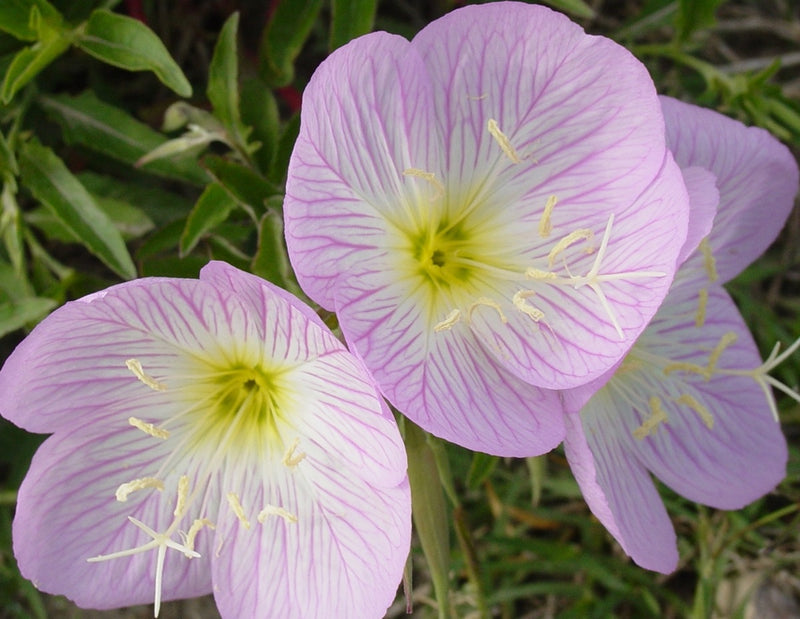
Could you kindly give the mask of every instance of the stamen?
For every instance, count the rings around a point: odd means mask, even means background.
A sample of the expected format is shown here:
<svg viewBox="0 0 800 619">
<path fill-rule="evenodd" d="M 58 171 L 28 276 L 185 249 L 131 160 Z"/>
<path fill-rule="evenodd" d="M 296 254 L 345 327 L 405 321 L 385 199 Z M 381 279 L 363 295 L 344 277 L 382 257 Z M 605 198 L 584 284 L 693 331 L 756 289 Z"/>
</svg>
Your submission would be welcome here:
<svg viewBox="0 0 800 619">
<path fill-rule="evenodd" d="M 432 184 L 435 188 L 435 192 L 431 199 L 433 201 L 437 200 L 445 194 L 445 188 L 442 182 L 437 179 L 434 173 L 415 168 L 408 168 L 403 171 L 403 175 L 413 177 L 420 178 Z"/>
<path fill-rule="evenodd" d="M 487 306 L 496 310 L 503 324 L 507 323 L 507 319 L 504 314 L 499 304 L 487 297 L 480 297 L 468 308 L 467 312 L 468 320 L 472 320 L 472 315 L 475 309 L 480 306 Z"/>
<path fill-rule="evenodd" d="M 172 548 L 183 553 L 187 558 L 199 558 L 201 555 L 192 549 L 171 539 L 168 533 L 162 534 L 158 533 L 134 517 L 128 515 L 128 520 L 152 538 L 149 542 L 134 548 L 105 555 L 100 555 L 88 558 L 86 562 L 99 562 L 129 556 L 148 551 L 154 548 L 158 548 L 156 562 L 154 611 L 154 616 L 158 617 L 160 611 L 162 587 L 163 566 L 167 548 Z"/>
<path fill-rule="evenodd" d="M 699 290 L 699 300 L 698 307 L 695 319 L 695 326 L 699 328 L 703 326 L 705 322 L 706 315 L 706 311 L 708 299 L 708 292 L 707 288 L 703 288 Z"/>
<path fill-rule="evenodd" d="M 489 132 L 506 155 L 513 163 L 518 164 L 523 162 L 511 144 L 508 138 L 500 129 L 495 119 L 488 119 L 487 128 Z"/>
<path fill-rule="evenodd" d="M 526 299 L 534 295 L 536 291 L 526 290 L 519 290 L 513 295 L 512 300 L 513 305 L 519 310 L 531 318 L 534 322 L 538 322 L 543 319 L 545 315 L 543 311 L 527 303 Z"/>
<path fill-rule="evenodd" d="M 529 279 L 538 281 L 557 280 L 558 276 L 556 273 L 539 269 L 533 268 L 527 268 L 525 272 L 525 277 Z"/>
<path fill-rule="evenodd" d="M 707 237 L 700 242 L 699 247 L 703 255 L 705 269 L 711 282 L 715 282 L 718 278 L 718 273 L 716 269 L 716 265 L 709 242 Z"/>
<path fill-rule="evenodd" d="M 178 484 L 176 506 L 173 513 L 174 517 L 181 517 L 184 515 L 186 507 L 186 501 L 188 496 L 189 484 L 189 477 L 183 474 L 179 479 Z"/>
<path fill-rule="evenodd" d="M 707 373 L 706 380 L 709 381 L 716 368 L 716 365 L 723 351 L 729 346 L 737 341 L 738 338 L 735 332 L 726 332 L 720 339 L 717 345 L 709 356 L 709 360 L 707 368 Z"/>
<path fill-rule="evenodd" d="M 151 423 L 149 423 L 135 417 L 129 417 L 128 421 L 130 425 L 140 430 L 153 437 L 161 439 L 168 439 L 170 434 L 168 430 L 158 427 Z"/>
<path fill-rule="evenodd" d="M 272 515 L 279 516 L 289 523 L 296 523 L 298 520 L 297 516 L 280 507 L 271 505 L 267 505 L 258 513 L 257 519 L 259 523 L 263 524 L 268 517 Z"/>
<path fill-rule="evenodd" d="M 654 434 L 659 424 L 668 422 L 668 418 L 661 405 L 660 399 L 655 396 L 651 396 L 649 400 L 651 411 L 651 415 L 637 428 L 633 431 L 633 435 L 637 440 L 642 440 L 649 435 Z"/>
<path fill-rule="evenodd" d="M 686 405 L 694 411 L 699 414 L 703 422 L 709 430 L 713 429 L 714 423 L 714 419 L 707 407 L 698 402 L 694 397 L 689 394 L 683 394 L 675 400 L 677 403 Z"/>
<path fill-rule="evenodd" d="M 460 319 L 461 313 L 459 309 L 453 309 L 447 316 L 445 319 L 438 323 L 433 328 L 434 332 L 438 332 L 451 329 Z"/>
<path fill-rule="evenodd" d="M 477 101 L 486 99 L 489 96 L 487 92 L 483 94 L 479 95 L 467 95 L 467 98 L 472 101 Z"/>
<path fill-rule="evenodd" d="M 284 466 L 291 468 L 296 467 L 302 460 L 306 458 L 307 454 L 301 451 L 298 455 L 293 454 L 298 446 L 300 439 L 296 437 L 292 444 L 288 448 L 284 455 L 282 462 Z"/>
<path fill-rule="evenodd" d="M 130 494 L 135 491 L 148 488 L 155 488 L 161 491 L 165 490 L 163 481 L 153 477 L 143 477 L 121 484 L 117 489 L 115 493 L 116 500 L 120 502 L 126 502 Z"/>
<path fill-rule="evenodd" d="M 548 267 L 552 268 L 559 253 L 563 252 L 565 250 L 571 245 L 582 240 L 588 240 L 594 237 L 593 230 L 584 228 L 585 229 L 578 229 L 570 233 L 558 241 L 548 254 Z"/>
<path fill-rule="evenodd" d="M 249 529 L 251 525 L 245 514 L 244 510 L 237 495 L 230 491 L 227 495 L 227 499 L 230 506 L 236 516 L 245 528 L 245 529 Z"/>
<path fill-rule="evenodd" d="M 547 238 L 552 230 L 552 226 L 550 218 L 553 210 L 557 202 L 557 195 L 550 195 L 545 204 L 543 214 L 538 226 L 538 232 L 541 238 Z"/>
<path fill-rule="evenodd" d="M 155 391 L 166 391 L 167 387 L 165 384 L 158 381 L 145 373 L 141 364 L 137 359 L 128 359 L 125 363 L 127 368 L 143 383 Z"/>
<path fill-rule="evenodd" d="M 215 524 L 206 518 L 195 519 L 192 524 L 188 532 L 183 536 L 184 544 L 189 550 L 194 551 L 194 541 L 199 531 L 204 527 L 211 529 L 215 529 Z M 187 558 L 191 558 L 191 555 L 184 553 Z"/>
</svg>

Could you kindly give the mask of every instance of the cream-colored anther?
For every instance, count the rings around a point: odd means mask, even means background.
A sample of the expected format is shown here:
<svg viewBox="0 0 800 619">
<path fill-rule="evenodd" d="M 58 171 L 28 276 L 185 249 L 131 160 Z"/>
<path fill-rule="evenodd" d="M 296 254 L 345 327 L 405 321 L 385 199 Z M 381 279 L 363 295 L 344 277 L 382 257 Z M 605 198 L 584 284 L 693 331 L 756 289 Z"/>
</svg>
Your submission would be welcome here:
<svg viewBox="0 0 800 619">
<path fill-rule="evenodd" d="M 257 519 L 259 523 L 263 524 L 269 516 L 279 516 L 289 523 L 296 523 L 298 520 L 297 516 L 280 507 L 271 505 L 267 505 L 258 513 Z"/>
<path fill-rule="evenodd" d="M 577 229 L 563 237 L 553 246 L 548 255 L 548 267 L 553 268 L 555 261 L 559 254 L 566 250 L 570 246 L 575 243 L 584 240 L 592 239 L 594 235 L 593 230 L 584 228 L 582 229 Z"/>
<path fill-rule="evenodd" d="M 495 310 L 498 314 L 502 323 L 508 323 L 507 318 L 503 312 L 499 304 L 493 300 L 487 297 L 479 297 L 476 301 L 471 304 L 467 310 L 467 317 L 471 322 L 473 313 L 478 307 L 483 306 L 489 307 Z"/>
<path fill-rule="evenodd" d="M 143 383 L 155 391 L 166 391 L 167 387 L 165 384 L 158 381 L 146 374 L 140 362 L 136 359 L 127 359 L 125 363 L 127 368 Z"/>
<path fill-rule="evenodd" d="M 703 255 L 704 267 L 711 282 L 715 282 L 718 278 L 718 273 L 716 269 L 716 263 L 709 243 L 707 237 L 700 242 L 699 247 Z"/>
<path fill-rule="evenodd" d="M 558 200 L 556 195 L 550 195 L 545 204 L 542 216 L 539 222 L 538 229 L 539 236 L 542 238 L 548 238 L 552 230 L 551 215 L 554 208 Z"/>
<path fill-rule="evenodd" d="M 461 311 L 458 309 L 453 309 L 447 316 L 445 319 L 436 324 L 433 328 L 434 332 L 439 332 L 451 329 L 460 319 L 461 315 Z"/>
<path fill-rule="evenodd" d="M 500 129 L 496 120 L 494 119 L 489 119 L 487 123 L 487 128 L 489 132 L 506 155 L 513 163 L 518 164 L 522 162 L 522 160 L 519 156 L 507 137 Z"/>
<path fill-rule="evenodd" d="M 436 200 L 445 194 L 445 187 L 442 182 L 438 179 L 434 173 L 415 168 L 408 168 L 403 171 L 403 175 L 422 179 L 430 183 L 435 188 L 435 192 L 431 199 L 432 200 Z"/>
<path fill-rule="evenodd" d="M 190 528 L 182 537 L 185 545 L 189 550 L 194 551 L 194 543 L 197 535 L 201 529 L 205 527 L 211 529 L 215 529 L 215 524 L 211 521 L 205 518 L 200 519 L 195 519 Z M 184 553 L 188 558 L 192 558 L 192 555 Z"/>
<path fill-rule="evenodd" d="M 708 288 L 703 288 L 699 290 L 698 307 L 695 318 L 695 326 L 699 328 L 703 326 L 705 322 L 708 299 Z"/>
<path fill-rule="evenodd" d="M 651 413 L 649 417 L 638 427 L 633 432 L 633 436 L 639 440 L 643 440 L 646 436 L 654 434 L 659 424 L 668 422 L 668 417 L 663 409 L 659 398 L 655 396 L 651 396 L 649 402 Z"/>
<path fill-rule="evenodd" d="M 527 268 L 525 272 L 525 277 L 532 280 L 539 281 L 551 281 L 556 280 L 560 277 L 556 273 L 539 269 L 533 268 Z"/>
<path fill-rule="evenodd" d="M 249 529 L 251 525 L 247 518 L 238 496 L 234 492 L 229 492 L 226 496 L 230 507 L 245 529 Z"/>
<path fill-rule="evenodd" d="M 513 295 L 512 300 L 514 307 L 528 316 L 535 322 L 538 322 L 544 318 L 544 312 L 528 303 L 527 299 L 534 295 L 536 291 L 526 290 L 519 290 Z"/>
<path fill-rule="evenodd" d="M 484 93 L 480 95 L 467 95 L 467 98 L 472 101 L 479 101 L 488 98 L 488 93 Z"/>
<path fill-rule="evenodd" d="M 154 488 L 160 491 L 164 491 L 164 484 L 162 480 L 152 477 L 143 477 L 121 484 L 117 489 L 115 493 L 116 500 L 120 502 L 126 502 L 130 494 L 135 491 L 148 488 Z"/>
<path fill-rule="evenodd" d="M 189 477 L 183 474 L 178 481 L 176 506 L 173 513 L 174 517 L 181 517 L 184 515 L 186 508 L 189 489 Z"/>
<path fill-rule="evenodd" d="M 721 355 L 725 349 L 737 341 L 738 337 L 735 332 L 726 332 L 721 337 L 717 345 L 710 354 L 706 372 L 706 381 L 710 380 L 716 370 L 716 366 Z"/>
<path fill-rule="evenodd" d="M 713 429 L 714 423 L 714 419 L 708 409 L 689 394 L 683 394 L 675 400 L 676 403 L 683 404 L 687 406 L 697 413 L 701 418 L 703 422 L 709 430 Z"/>
<path fill-rule="evenodd" d="M 307 453 L 301 452 L 295 455 L 295 452 L 299 444 L 300 438 L 295 438 L 295 439 L 286 450 L 282 460 L 283 465 L 292 468 L 296 467 L 299 463 L 307 457 Z"/>
<path fill-rule="evenodd" d="M 168 439 L 170 434 L 168 430 L 158 427 L 151 423 L 146 422 L 133 416 L 128 419 L 129 424 L 151 436 L 161 439 Z"/>
</svg>

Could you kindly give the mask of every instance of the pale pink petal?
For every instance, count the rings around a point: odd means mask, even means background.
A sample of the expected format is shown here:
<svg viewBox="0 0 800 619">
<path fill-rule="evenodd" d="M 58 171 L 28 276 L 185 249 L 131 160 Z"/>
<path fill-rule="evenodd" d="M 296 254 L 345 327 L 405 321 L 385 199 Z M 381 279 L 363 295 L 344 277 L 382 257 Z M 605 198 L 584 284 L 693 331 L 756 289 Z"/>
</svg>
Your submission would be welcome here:
<svg viewBox="0 0 800 619">
<path fill-rule="evenodd" d="M 674 290 L 633 353 L 641 349 L 657 357 L 663 365 L 632 371 L 631 377 L 621 374 L 618 380 L 624 384 L 647 385 L 651 391 L 640 393 L 643 401 L 649 396 L 658 396 L 669 420 L 641 440 L 629 438 L 630 445 L 638 460 L 675 491 L 694 501 L 723 509 L 737 509 L 772 490 L 786 474 L 787 447 L 779 425 L 773 418 L 763 390 L 751 376 L 730 373 L 753 370 L 761 365 L 760 355 L 744 322 L 727 293 L 720 287 L 709 289 L 704 326 L 696 327 L 698 298 L 679 286 Z M 722 350 L 710 380 L 695 371 L 670 370 L 670 363 L 680 362 L 707 368 L 710 354 L 726 335 L 737 339 Z M 619 416 L 629 434 L 644 420 L 647 410 L 632 418 L 626 411 Z"/>
<path fill-rule="evenodd" d="M 677 567 L 678 557 L 675 531 L 653 482 L 645 467 L 638 461 L 618 432 L 617 403 L 601 391 L 580 415 L 568 414 L 565 449 L 568 460 L 585 498 L 593 513 L 620 544 L 625 552 L 640 566 L 663 573 L 670 573 Z"/>
<path fill-rule="evenodd" d="M 255 616 L 268 607 L 271 615 L 285 617 L 382 617 L 394 599 L 410 547 L 410 500 L 404 448 L 393 418 L 374 396 L 374 389 L 354 359 L 342 351 L 309 363 L 295 379 L 304 388 L 293 405 L 307 412 L 298 423 L 280 428 L 286 439 L 298 438 L 292 454 L 293 464 L 277 461 L 262 463 L 260 470 L 229 470 L 221 482 L 224 488 L 239 487 L 242 505 L 251 524 L 249 530 L 228 510 L 223 512 L 217 534 L 219 548 L 214 561 L 214 591 L 222 615 L 234 617 Z M 266 508 L 267 512 L 259 523 L 258 514 Z"/>
<path fill-rule="evenodd" d="M 676 263 L 681 264 L 697 249 L 700 242 L 711 232 L 719 201 L 719 192 L 714 174 L 704 168 L 694 166 L 681 169 L 690 200 L 690 212 L 687 238 Z"/>
<path fill-rule="evenodd" d="M 702 166 L 716 175 L 720 196 L 718 214 L 709 240 L 721 283 L 728 281 L 763 252 L 777 236 L 792 208 L 798 188 L 798 170 L 796 161 L 788 149 L 765 130 L 746 126 L 721 114 L 667 97 L 660 97 L 667 127 L 667 143 L 681 167 Z M 691 260 L 703 260 L 698 254 Z"/>
<path fill-rule="evenodd" d="M 170 525 L 176 500 L 177 473 L 163 476 L 164 490 L 146 488 L 132 492 L 125 502 L 116 500 L 115 493 L 121 484 L 158 474 L 160 464 L 169 451 L 166 444 L 131 427 L 123 420 L 114 429 L 102 428 L 77 418 L 71 431 L 63 431 L 47 439 L 37 452 L 19 492 L 13 528 L 14 551 L 21 573 L 43 591 L 67 596 L 81 607 L 102 609 L 154 602 L 155 592 L 156 550 L 151 550 L 130 556 L 89 563 L 88 558 L 138 547 L 151 539 L 127 519 L 133 516 L 160 533 Z M 209 540 L 198 536 L 196 547 L 203 557 L 190 559 L 170 548 L 165 558 L 162 594 L 164 600 L 200 596 L 211 592 Z M 192 523 L 186 519 L 179 528 L 186 531 Z M 177 531 L 173 537 L 180 542 Z"/>
<path fill-rule="evenodd" d="M 339 319 L 349 344 L 372 370 L 373 375 L 390 402 L 416 423 L 436 435 L 468 448 L 498 455 L 517 456 L 541 454 L 555 447 L 563 438 L 563 423 L 559 399 L 555 392 L 537 388 L 523 382 L 503 368 L 487 348 L 492 345 L 475 336 L 467 324 L 459 321 L 448 329 L 434 330 L 426 301 L 417 298 L 399 282 L 387 281 L 383 274 L 363 272 L 349 284 L 342 284 L 338 290 Z"/>
<path fill-rule="evenodd" d="M 216 355 L 232 341 L 259 341 L 262 337 L 238 300 L 209 285 L 193 280 L 153 280 L 143 279 L 109 288 L 103 294 L 66 304 L 40 323 L 9 357 L 0 373 L 0 391 L 4 396 L 0 404 L 2 415 L 16 424 L 32 432 L 48 433 L 71 429 L 78 419 L 100 423 L 110 419 L 126 419 L 130 415 L 146 418 L 145 412 L 170 399 L 163 392 L 147 388 L 125 364 L 132 359 L 138 360 L 146 374 L 156 381 L 182 367 L 194 355 Z M 165 383 L 167 389 L 178 386 L 179 382 Z"/>
<path fill-rule="evenodd" d="M 414 169 L 442 177 L 441 162 L 436 153 L 440 141 L 429 104 L 431 98 L 427 72 L 418 54 L 405 39 L 384 33 L 376 33 L 360 38 L 337 50 L 317 69 L 305 90 L 300 131 L 289 166 L 284 210 L 288 251 L 299 282 L 307 294 L 325 308 L 333 309 L 333 296 L 337 279 L 351 266 L 386 252 L 387 230 L 393 223 L 407 224 L 408 218 L 414 218 L 414 204 L 435 191 L 435 185 L 403 172 Z"/>
</svg>

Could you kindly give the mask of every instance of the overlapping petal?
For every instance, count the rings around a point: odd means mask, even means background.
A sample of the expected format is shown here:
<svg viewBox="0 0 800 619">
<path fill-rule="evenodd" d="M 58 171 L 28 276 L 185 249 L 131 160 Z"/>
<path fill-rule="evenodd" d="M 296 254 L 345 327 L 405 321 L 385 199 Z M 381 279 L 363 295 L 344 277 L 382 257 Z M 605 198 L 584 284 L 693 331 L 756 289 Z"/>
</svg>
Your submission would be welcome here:
<svg viewBox="0 0 800 619">
<path fill-rule="evenodd" d="M 764 129 L 746 126 L 717 112 L 689 104 L 667 97 L 660 97 L 667 129 L 667 143 L 681 167 L 699 166 L 708 169 L 716 176 L 720 195 L 720 207 L 709 241 L 721 284 L 728 281 L 767 249 L 783 226 L 792 208 L 798 189 L 798 165 L 789 150 Z M 698 253 L 687 268 L 703 259 Z"/>
<path fill-rule="evenodd" d="M 495 403 L 504 396 L 477 392 L 501 383 L 497 368 L 537 387 L 552 389 L 576 386 L 598 376 L 619 360 L 652 316 L 667 291 L 686 232 L 689 200 L 679 170 L 665 149 L 661 108 L 646 70 L 627 51 L 605 39 L 588 36 L 568 19 L 543 7 L 504 2 L 458 9 L 427 26 L 410 42 L 382 33 L 367 35 L 337 50 L 318 68 L 305 92 L 300 133 L 291 161 L 284 207 L 287 247 L 300 284 L 315 301 L 338 314 L 345 338 L 363 359 L 392 403 L 431 432 L 478 449 L 498 451 L 497 441 L 476 444 L 477 429 L 499 439 L 508 429 L 461 423 L 462 413 L 448 421 L 439 410 L 429 413 L 407 394 L 424 394 L 426 382 L 463 395 L 452 400 L 463 406 Z M 495 368 L 479 387 L 461 384 L 469 374 L 463 367 Z"/>
<path fill-rule="evenodd" d="M 266 608 L 284 609 L 283 616 L 310 616 L 337 607 L 344 616 L 381 616 L 394 597 L 410 544 L 410 501 L 404 447 L 392 416 L 361 361 L 347 351 L 309 307 L 280 289 L 225 264 L 213 262 L 202 271 L 200 280 L 153 279 L 123 284 L 62 307 L 37 327 L 0 371 L 0 384 L 8 398 L 2 414 L 25 426 L 56 433 L 43 444 L 21 489 L 14 527 L 15 547 L 22 572 L 44 590 L 67 595 L 83 606 L 104 608 L 150 601 L 186 597 L 215 592 L 223 616 L 251 616 Z M 156 584 L 156 565 L 163 565 L 163 582 Z M 34 370 L 32 382 L 18 380 Z"/>
<path fill-rule="evenodd" d="M 337 303 L 339 320 L 352 348 L 359 353 L 388 398 L 419 425 L 441 437 L 472 449 L 498 455 L 517 456 L 546 453 L 563 439 L 562 407 L 556 392 L 537 388 L 520 380 L 499 364 L 466 324 L 458 323 L 448 332 L 436 332 L 427 327 L 430 323 L 424 299 L 417 299 L 398 282 L 387 281 L 384 272 L 361 273 L 359 277 L 339 285 Z"/>
</svg>

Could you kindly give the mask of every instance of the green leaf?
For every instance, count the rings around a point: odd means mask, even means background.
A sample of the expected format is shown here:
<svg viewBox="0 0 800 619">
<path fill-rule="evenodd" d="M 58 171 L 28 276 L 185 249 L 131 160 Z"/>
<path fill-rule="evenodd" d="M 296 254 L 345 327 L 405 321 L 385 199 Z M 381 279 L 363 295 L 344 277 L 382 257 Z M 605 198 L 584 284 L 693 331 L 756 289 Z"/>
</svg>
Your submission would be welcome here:
<svg viewBox="0 0 800 619">
<path fill-rule="evenodd" d="M 236 207 L 237 203 L 227 190 L 217 183 L 211 183 L 206 188 L 198 200 L 188 218 L 180 239 L 179 249 L 181 257 L 185 256 L 192 251 L 201 238 L 227 219 L 231 211 Z"/>
<path fill-rule="evenodd" d="M 559 11 L 570 14 L 578 18 L 590 19 L 595 17 L 595 11 L 587 4 L 581 0 L 543 0 L 543 3 Z"/>
<path fill-rule="evenodd" d="M 34 41 L 39 37 L 37 20 L 42 19 L 52 23 L 61 23 L 62 18 L 57 9 L 45 0 L 1 0 L 0 5 L 0 30 L 4 31 L 21 40 Z"/>
<path fill-rule="evenodd" d="M 284 243 L 284 234 L 283 221 L 278 210 L 269 210 L 262 218 L 260 224 L 257 250 L 250 267 L 251 272 L 286 289 L 293 287 L 294 283 L 291 279 L 291 266 L 288 260 Z"/>
<path fill-rule="evenodd" d="M 5 176 L 10 175 L 15 177 L 18 173 L 18 168 L 15 156 L 4 135 L 0 131 L 0 176 Z"/>
<path fill-rule="evenodd" d="M 240 114 L 238 74 L 238 61 L 237 38 L 239 14 L 234 12 L 226 21 L 219 35 L 214 51 L 209 70 L 209 78 L 207 90 L 207 96 L 212 105 L 215 115 L 223 125 L 231 138 L 244 152 L 248 151 L 247 145 L 248 141 L 249 129 L 243 125 Z"/>
<path fill-rule="evenodd" d="M 280 0 L 268 24 L 260 49 L 261 67 L 261 75 L 270 86 L 278 87 L 290 84 L 294 77 L 294 62 L 308 37 L 319 13 L 323 0 Z"/>
<path fill-rule="evenodd" d="M 92 13 L 84 29 L 78 36 L 76 43 L 80 48 L 101 61 L 131 71 L 152 71 L 162 83 L 182 97 L 191 97 L 192 87 L 157 35 L 144 24 L 138 20 L 103 9 L 98 9 Z"/>
<path fill-rule="evenodd" d="M 66 140 L 70 143 L 76 143 L 133 166 L 143 156 L 167 141 L 164 136 L 120 109 L 98 99 L 93 93 L 87 91 L 76 97 L 62 95 L 39 97 L 37 102 L 51 118 L 61 125 Z M 149 172 L 198 185 L 204 185 L 209 179 L 193 158 L 158 159 L 141 168 Z"/>
<path fill-rule="evenodd" d="M 239 203 L 250 211 L 256 210 L 260 213 L 264 211 L 265 200 L 278 193 L 277 189 L 267 180 L 243 165 L 220 156 L 208 155 L 202 159 L 202 164 L 215 179 L 230 192 Z"/>
<path fill-rule="evenodd" d="M 23 327 L 27 324 L 36 322 L 53 309 L 58 304 L 55 300 L 43 297 L 30 297 L 15 301 L 9 301 L 0 303 L 0 337 L 4 336 Z"/>
<path fill-rule="evenodd" d="M 498 457 L 479 452 L 475 452 L 472 458 L 466 481 L 467 487 L 472 490 L 477 490 L 486 479 L 488 479 L 496 467 L 499 461 Z"/>
<path fill-rule="evenodd" d="M 679 41 L 687 41 L 693 32 L 713 26 L 715 22 L 715 14 L 716 10 L 723 0 L 679 0 L 679 6 L 676 21 L 677 36 Z"/>
<path fill-rule="evenodd" d="M 280 133 L 280 117 L 278 105 L 272 91 L 268 89 L 260 78 L 243 78 L 241 89 L 240 108 L 242 117 L 245 124 L 252 128 L 251 139 L 257 141 L 261 146 L 250 155 L 262 174 L 268 174 L 272 168 L 278 144 Z"/>
<path fill-rule="evenodd" d="M 16 93 L 59 56 L 65 52 L 72 40 L 72 33 L 62 27 L 58 13 L 52 18 L 42 15 L 37 7 L 32 7 L 30 13 L 30 27 L 35 30 L 38 40 L 32 45 L 24 48 L 17 52 L 5 73 L 0 91 L 0 100 L 6 104 L 10 102 Z"/>
<path fill-rule="evenodd" d="M 136 269 L 118 230 L 78 180 L 51 150 L 34 141 L 23 144 L 20 150 L 20 167 L 24 183 L 37 200 L 49 208 L 80 241 L 91 252 L 122 278 L 131 279 L 136 278 Z"/>
<path fill-rule="evenodd" d="M 359 36 L 369 33 L 373 28 L 378 0 L 332 0 L 332 17 L 330 35 L 329 50 L 332 51 Z"/>
</svg>

